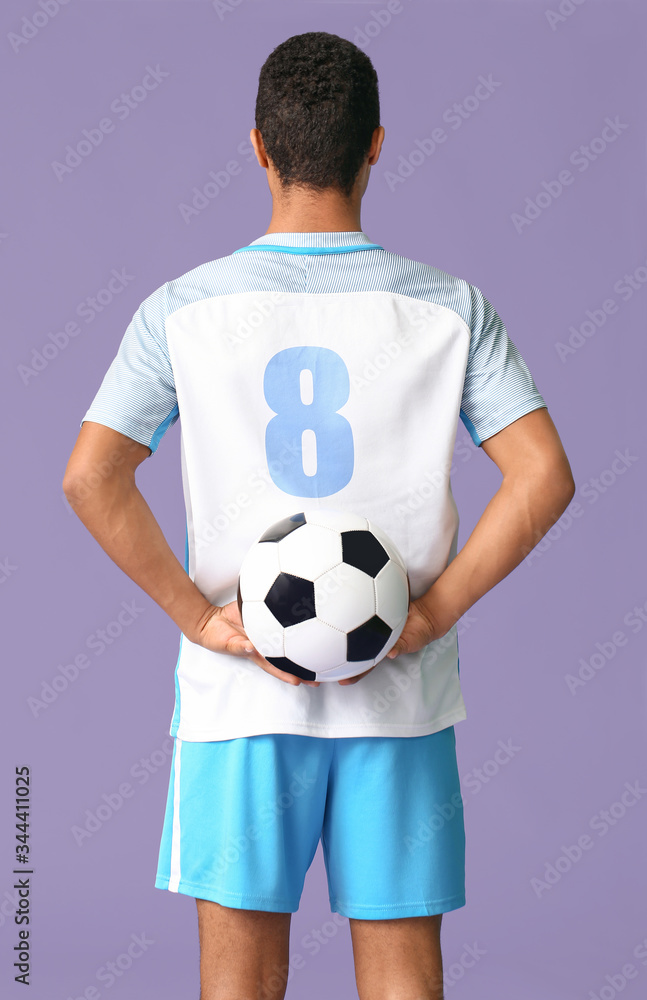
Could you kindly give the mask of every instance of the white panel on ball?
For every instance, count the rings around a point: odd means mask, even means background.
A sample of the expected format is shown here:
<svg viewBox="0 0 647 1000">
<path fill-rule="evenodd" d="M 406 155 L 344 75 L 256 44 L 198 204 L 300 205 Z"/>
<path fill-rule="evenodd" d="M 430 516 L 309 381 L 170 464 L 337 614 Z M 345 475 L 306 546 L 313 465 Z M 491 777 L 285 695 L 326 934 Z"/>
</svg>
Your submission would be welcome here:
<svg viewBox="0 0 647 1000">
<path fill-rule="evenodd" d="M 365 517 L 361 516 L 349 511 L 342 511 L 325 508 L 318 509 L 306 512 L 306 523 L 329 528 L 340 532 L 352 530 L 366 530 L 368 522 Z"/>
<path fill-rule="evenodd" d="M 278 544 L 281 571 L 312 582 L 323 573 L 342 562 L 342 547 L 339 533 L 330 529 L 307 523 L 285 536 Z"/>
<path fill-rule="evenodd" d="M 262 656 L 284 656 L 284 629 L 263 601 L 246 601 L 243 605 L 243 612 L 242 617 L 244 629 L 253 645 Z"/>
<path fill-rule="evenodd" d="M 395 561 L 399 563 L 404 572 L 406 573 L 406 566 L 401 554 L 392 539 L 380 528 L 375 523 L 368 521 L 369 528 L 376 537 Z"/>
<path fill-rule="evenodd" d="M 240 574 L 240 583 L 241 597 L 244 602 L 251 601 L 263 601 L 268 591 L 274 582 L 280 571 L 278 545 L 274 542 L 264 542 L 256 545 L 249 550 L 241 565 Z"/>
<path fill-rule="evenodd" d="M 389 561 L 380 571 L 375 578 L 376 608 L 379 617 L 392 628 L 407 614 L 409 603 L 409 594 L 406 574 L 396 562 Z"/>
<path fill-rule="evenodd" d="M 347 642 L 345 634 L 316 619 L 316 617 L 287 628 L 284 633 L 285 657 L 314 672 L 340 665 L 346 661 Z"/>
<path fill-rule="evenodd" d="M 375 599 L 373 579 L 362 571 L 351 565 L 343 563 L 324 574 L 314 582 L 315 606 L 317 617 L 328 624 L 347 633 L 362 624 L 375 614 Z"/>
</svg>

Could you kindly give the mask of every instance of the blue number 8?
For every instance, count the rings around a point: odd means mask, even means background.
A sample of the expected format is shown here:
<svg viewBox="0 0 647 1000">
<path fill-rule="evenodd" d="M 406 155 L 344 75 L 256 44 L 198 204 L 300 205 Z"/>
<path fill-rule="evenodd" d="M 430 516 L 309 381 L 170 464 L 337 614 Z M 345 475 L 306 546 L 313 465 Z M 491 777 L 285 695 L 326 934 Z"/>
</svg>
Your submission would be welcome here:
<svg viewBox="0 0 647 1000">
<path fill-rule="evenodd" d="M 348 400 L 350 392 L 349 373 L 343 360 L 335 351 L 322 347 L 304 346 L 284 349 L 272 357 L 266 367 L 264 377 L 264 392 L 267 403 L 276 414 L 267 424 L 265 444 L 269 471 L 273 481 L 283 492 L 299 497 L 325 497 L 340 491 L 351 480 L 354 464 L 354 445 L 351 427 L 347 419 L 337 412 Z M 316 439 L 316 474 L 306 475 L 303 464 L 303 433 L 306 429 L 313 431 Z M 306 404 L 301 399 L 300 374 L 306 370 L 312 373 L 313 402 Z"/>
</svg>

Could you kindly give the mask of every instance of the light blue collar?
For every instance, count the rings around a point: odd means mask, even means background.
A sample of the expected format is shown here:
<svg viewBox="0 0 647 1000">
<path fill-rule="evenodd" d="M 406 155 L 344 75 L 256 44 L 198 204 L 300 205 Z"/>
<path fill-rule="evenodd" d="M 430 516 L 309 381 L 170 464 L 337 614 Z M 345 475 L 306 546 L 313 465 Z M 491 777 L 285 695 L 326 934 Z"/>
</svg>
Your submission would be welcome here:
<svg viewBox="0 0 647 1000">
<path fill-rule="evenodd" d="M 264 235 L 255 240 L 250 245 L 237 249 L 234 253 L 253 250 L 269 250 L 288 253 L 305 254 L 316 254 L 339 253 L 375 249 L 384 249 L 381 245 L 374 243 L 361 231 L 330 231 L 326 232 L 276 232 Z"/>
</svg>

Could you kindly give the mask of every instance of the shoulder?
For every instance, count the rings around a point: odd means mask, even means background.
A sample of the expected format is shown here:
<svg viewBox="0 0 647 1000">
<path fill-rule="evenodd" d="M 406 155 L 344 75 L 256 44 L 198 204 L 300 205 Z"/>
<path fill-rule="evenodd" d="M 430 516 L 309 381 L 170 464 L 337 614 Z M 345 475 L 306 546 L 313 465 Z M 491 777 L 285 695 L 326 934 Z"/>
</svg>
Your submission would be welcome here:
<svg viewBox="0 0 647 1000">
<path fill-rule="evenodd" d="M 394 291 L 448 308 L 459 315 L 466 325 L 470 328 L 481 295 L 480 290 L 463 278 L 431 264 L 385 250 L 382 265 L 391 276 L 391 285 Z"/>
</svg>

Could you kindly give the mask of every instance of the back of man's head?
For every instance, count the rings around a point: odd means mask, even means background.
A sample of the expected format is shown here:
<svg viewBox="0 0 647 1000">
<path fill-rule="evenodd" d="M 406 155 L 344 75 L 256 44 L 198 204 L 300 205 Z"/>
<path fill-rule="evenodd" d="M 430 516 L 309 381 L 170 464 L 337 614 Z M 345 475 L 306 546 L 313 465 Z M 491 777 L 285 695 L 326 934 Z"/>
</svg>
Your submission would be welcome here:
<svg viewBox="0 0 647 1000">
<path fill-rule="evenodd" d="M 327 32 L 310 32 L 290 37 L 273 50 L 261 68 L 255 112 L 255 124 L 262 137 L 266 153 L 276 170 L 283 188 L 295 183 L 319 190 L 333 187 L 348 196 L 370 146 L 373 133 L 380 123 L 380 112 L 377 74 L 368 56 L 350 41 Z"/>
</svg>

